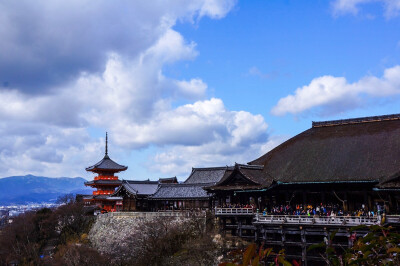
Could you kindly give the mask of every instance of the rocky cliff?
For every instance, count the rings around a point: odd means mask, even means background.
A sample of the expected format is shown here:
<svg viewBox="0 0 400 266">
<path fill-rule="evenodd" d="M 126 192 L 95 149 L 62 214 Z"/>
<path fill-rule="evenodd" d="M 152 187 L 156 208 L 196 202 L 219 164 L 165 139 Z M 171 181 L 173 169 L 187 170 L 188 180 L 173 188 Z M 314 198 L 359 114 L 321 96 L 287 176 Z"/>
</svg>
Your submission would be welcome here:
<svg viewBox="0 0 400 266">
<path fill-rule="evenodd" d="M 204 232 L 205 221 L 205 214 L 200 214 L 194 215 L 179 213 L 141 213 L 111 213 L 99 215 L 93 225 L 88 237 L 93 247 L 102 253 L 109 255 L 117 260 L 125 260 L 129 258 L 142 256 L 149 250 L 156 246 L 166 245 L 166 242 L 170 242 L 177 241 L 176 247 L 183 244 L 187 239 L 195 238 Z"/>
</svg>

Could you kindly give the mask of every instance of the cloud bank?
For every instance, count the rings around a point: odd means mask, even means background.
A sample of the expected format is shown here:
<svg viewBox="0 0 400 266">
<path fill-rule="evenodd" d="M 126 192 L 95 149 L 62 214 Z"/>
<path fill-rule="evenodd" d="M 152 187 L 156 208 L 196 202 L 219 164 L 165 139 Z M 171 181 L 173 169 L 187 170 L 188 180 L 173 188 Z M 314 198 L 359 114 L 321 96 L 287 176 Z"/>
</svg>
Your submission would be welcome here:
<svg viewBox="0 0 400 266">
<path fill-rule="evenodd" d="M 395 66 L 385 70 L 382 77 L 368 76 L 363 77 L 358 82 L 350 83 L 343 77 L 324 76 L 313 79 L 308 85 L 296 89 L 293 94 L 280 99 L 276 105 L 272 108 L 271 113 L 275 115 L 284 115 L 288 113 L 297 114 L 319 106 L 322 110 L 335 106 L 333 112 L 340 112 L 345 110 L 359 107 L 363 103 L 365 98 L 370 99 L 382 98 L 400 94 L 400 66 Z"/>
<path fill-rule="evenodd" d="M 96 6 L 89 0 L 56 1 L 1 1 L 0 7 L 0 35 L 2 40 L 0 44 L 0 81 L 30 93 L 39 93 L 46 89 L 50 89 L 55 85 L 63 84 L 67 80 L 74 80 L 82 71 L 91 72 L 102 72 L 109 53 L 114 52 L 129 60 L 150 46 L 169 30 L 178 21 L 192 21 L 206 16 L 217 19 L 225 16 L 236 3 L 231 0 L 215 1 L 211 0 L 177 1 L 168 1 L 156 0 L 151 3 L 122 1 L 108 1 L 104 0 L 96 1 Z"/>
<path fill-rule="evenodd" d="M 384 14 L 386 18 L 390 18 L 394 17 L 398 15 L 400 11 L 400 0 L 336 0 L 332 2 L 333 11 L 335 15 L 351 14 L 355 15 L 359 13 L 359 6 L 365 4 L 367 4 L 373 2 L 379 2 L 383 4 L 384 10 Z"/>
<path fill-rule="evenodd" d="M 90 137 L 91 127 L 109 131 L 112 141 L 121 153 L 149 147 L 158 147 L 148 168 L 170 175 L 187 173 L 192 166 L 217 165 L 237 159 L 241 162 L 255 158 L 278 141 L 274 140 L 267 141 L 267 125 L 262 116 L 242 111 L 227 110 L 221 99 L 207 97 L 207 84 L 199 76 L 188 79 L 171 79 L 163 73 L 163 67 L 182 61 L 194 60 L 198 54 L 195 43 L 187 40 L 173 28 L 176 23 L 194 23 L 205 16 L 215 19 L 225 18 L 236 2 L 207 0 L 160 2 L 98 1 L 94 7 L 89 1 L 17 1 L 0 2 L 0 65 L 0 123 L 0 172 L 1 176 L 30 173 L 52 176 L 67 175 L 82 175 L 84 167 L 92 163 L 102 154 L 103 140 Z"/>
</svg>

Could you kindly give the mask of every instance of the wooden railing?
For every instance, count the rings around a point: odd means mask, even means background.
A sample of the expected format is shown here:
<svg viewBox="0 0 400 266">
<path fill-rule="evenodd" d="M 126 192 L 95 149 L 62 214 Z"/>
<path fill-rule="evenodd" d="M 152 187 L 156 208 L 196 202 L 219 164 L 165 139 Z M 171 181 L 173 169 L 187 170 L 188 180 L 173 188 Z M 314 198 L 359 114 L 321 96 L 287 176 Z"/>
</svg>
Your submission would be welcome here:
<svg viewBox="0 0 400 266">
<path fill-rule="evenodd" d="M 106 191 L 108 190 L 100 190 L 96 191 L 93 191 L 93 195 L 109 195 L 115 192 L 114 190 Z"/>
<path fill-rule="evenodd" d="M 366 225 L 371 225 L 380 224 L 381 220 L 380 216 L 371 217 L 353 216 L 337 216 L 333 217 L 327 216 L 317 216 L 313 217 L 309 216 L 302 216 L 280 215 L 268 215 L 264 216 L 256 213 L 254 223 L 257 224 L 305 224 L 328 225 L 345 225 L 349 226 Z"/>
<path fill-rule="evenodd" d="M 309 216 L 287 215 L 264 215 L 257 213 L 255 209 L 251 208 L 225 208 L 215 207 L 215 216 L 245 216 L 254 215 L 254 224 L 298 224 L 335 225 L 345 225 L 349 226 L 366 225 L 377 225 L 383 223 L 396 224 L 400 224 L 400 215 L 388 215 L 383 218 L 380 216 L 369 217 L 361 216 Z"/>
<path fill-rule="evenodd" d="M 219 207 L 215 208 L 215 215 L 252 215 L 255 213 L 253 208 L 217 208 Z"/>
<path fill-rule="evenodd" d="M 118 176 L 104 176 L 100 175 L 98 176 L 97 176 L 93 179 L 96 180 L 118 180 Z"/>
<path fill-rule="evenodd" d="M 400 224 L 400 215 L 387 215 L 385 219 L 387 221 L 384 221 L 390 224 Z"/>
</svg>

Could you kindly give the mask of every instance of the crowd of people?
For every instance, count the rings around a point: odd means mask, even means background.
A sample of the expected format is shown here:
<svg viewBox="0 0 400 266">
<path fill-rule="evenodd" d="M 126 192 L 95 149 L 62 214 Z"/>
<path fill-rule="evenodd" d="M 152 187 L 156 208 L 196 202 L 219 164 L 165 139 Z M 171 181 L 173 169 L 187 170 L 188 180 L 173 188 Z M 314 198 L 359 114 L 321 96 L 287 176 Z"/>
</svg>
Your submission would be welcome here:
<svg viewBox="0 0 400 266">
<path fill-rule="evenodd" d="M 332 217 L 339 216 L 350 216 L 373 217 L 382 214 L 385 210 L 380 206 L 378 204 L 376 210 L 367 210 L 364 204 L 360 206 L 360 208 L 354 211 L 344 212 L 339 204 L 322 204 L 312 206 L 311 204 L 303 205 L 298 204 L 293 207 L 289 205 L 284 205 L 274 206 L 270 208 L 271 209 L 266 208 L 262 211 L 263 215 L 290 215 L 313 216 L 328 216 Z"/>
<path fill-rule="evenodd" d="M 375 206 L 374 210 L 368 210 L 363 203 L 357 210 L 353 211 L 349 211 L 345 212 L 339 204 L 325 204 L 321 203 L 316 205 L 308 204 L 303 205 L 299 204 L 293 206 L 289 205 L 278 205 L 264 208 L 263 210 L 259 210 L 254 204 L 225 204 L 220 207 L 225 208 L 251 208 L 258 212 L 262 213 L 262 215 L 287 215 L 310 216 L 324 216 L 328 217 L 343 216 L 349 216 L 372 217 L 379 216 L 385 212 L 384 207 L 379 205 Z"/>
</svg>

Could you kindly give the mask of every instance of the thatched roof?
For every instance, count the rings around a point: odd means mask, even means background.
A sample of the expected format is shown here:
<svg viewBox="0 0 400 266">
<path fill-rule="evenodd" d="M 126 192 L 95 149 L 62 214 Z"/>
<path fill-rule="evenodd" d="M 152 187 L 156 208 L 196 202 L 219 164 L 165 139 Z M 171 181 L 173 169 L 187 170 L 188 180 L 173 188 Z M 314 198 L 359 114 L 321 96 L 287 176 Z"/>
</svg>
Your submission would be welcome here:
<svg viewBox="0 0 400 266">
<path fill-rule="evenodd" d="M 372 181 L 383 182 L 400 176 L 400 115 L 395 115 L 331 121 L 313 123 L 313 127 L 288 140 L 272 150 L 249 164 L 264 165 L 264 173 L 273 178 L 274 181 L 285 183 L 312 182 Z"/>
</svg>

